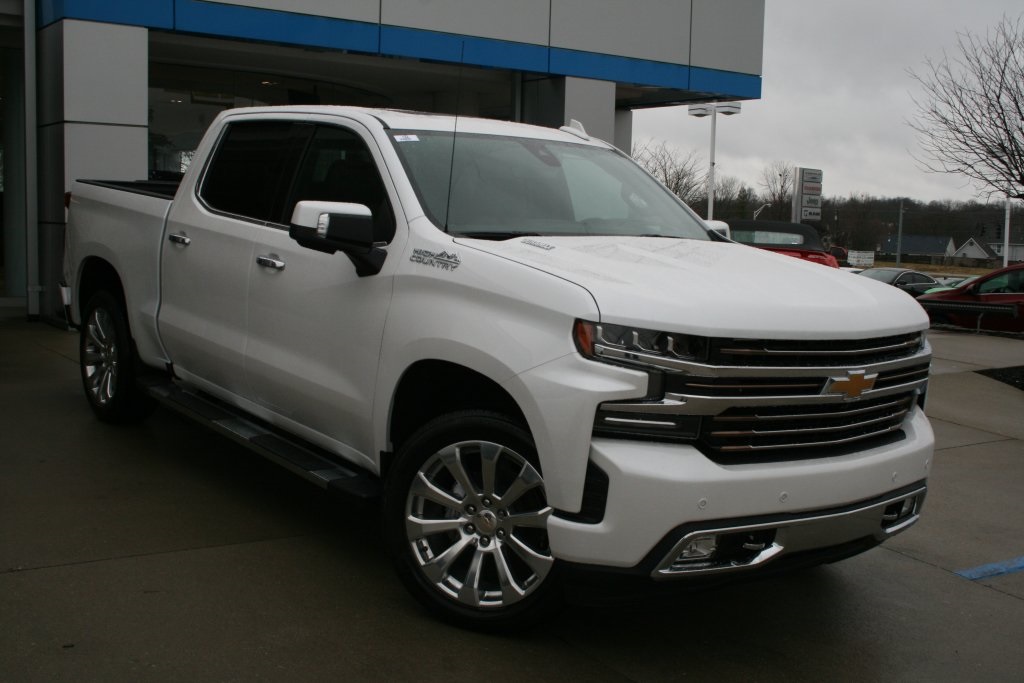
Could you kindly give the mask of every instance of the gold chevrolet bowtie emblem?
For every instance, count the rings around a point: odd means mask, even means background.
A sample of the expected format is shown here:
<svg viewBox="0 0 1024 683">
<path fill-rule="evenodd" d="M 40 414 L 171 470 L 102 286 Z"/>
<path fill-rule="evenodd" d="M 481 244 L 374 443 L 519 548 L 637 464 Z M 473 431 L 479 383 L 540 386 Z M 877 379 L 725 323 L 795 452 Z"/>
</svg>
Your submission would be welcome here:
<svg viewBox="0 0 1024 683">
<path fill-rule="evenodd" d="M 878 375 L 877 374 L 867 375 L 865 371 L 850 371 L 846 377 L 831 377 L 826 387 L 826 393 L 840 393 L 845 395 L 849 399 L 854 399 L 860 397 L 863 392 L 873 388 Z"/>
</svg>

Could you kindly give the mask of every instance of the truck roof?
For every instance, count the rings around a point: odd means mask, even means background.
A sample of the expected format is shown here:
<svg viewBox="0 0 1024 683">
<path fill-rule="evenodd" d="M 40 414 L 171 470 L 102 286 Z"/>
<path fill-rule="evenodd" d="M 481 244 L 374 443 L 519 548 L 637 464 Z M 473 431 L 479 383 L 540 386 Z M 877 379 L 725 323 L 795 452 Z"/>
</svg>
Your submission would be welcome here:
<svg viewBox="0 0 1024 683">
<path fill-rule="evenodd" d="M 235 108 L 222 112 L 218 118 L 230 118 L 255 114 L 307 114 L 343 116 L 360 119 L 373 118 L 392 130 L 451 131 L 456 129 L 460 132 L 554 140 L 599 146 L 607 146 L 602 141 L 571 132 L 535 125 L 483 118 L 401 110 L 330 105 L 292 105 L 284 106 Z"/>
</svg>

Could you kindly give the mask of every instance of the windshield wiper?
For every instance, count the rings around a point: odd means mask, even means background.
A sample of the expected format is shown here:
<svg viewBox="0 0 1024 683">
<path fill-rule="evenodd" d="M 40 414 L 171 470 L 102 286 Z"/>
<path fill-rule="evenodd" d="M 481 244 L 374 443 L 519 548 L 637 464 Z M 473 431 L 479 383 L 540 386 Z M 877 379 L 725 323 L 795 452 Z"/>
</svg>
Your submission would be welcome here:
<svg viewBox="0 0 1024 683">
<path fill-rule="evenodd" d="M 682 236 L 658 233 L 644 233 L 646 234 L 632 235 L 624 235 L 626 236 L 630 236 L 646 238 L 654 237 L 657 238 L 686 239 Z"/>
<path fill-rule="evenodd" d="M 516 231 L 468 231 L 464 232 L 451 233 L 453 237 L 466 237 L 476 239 L 482 239 L 500 241 L 522 237 L 538 237 L 542 236 L 539 232 Z"/>
</svg>

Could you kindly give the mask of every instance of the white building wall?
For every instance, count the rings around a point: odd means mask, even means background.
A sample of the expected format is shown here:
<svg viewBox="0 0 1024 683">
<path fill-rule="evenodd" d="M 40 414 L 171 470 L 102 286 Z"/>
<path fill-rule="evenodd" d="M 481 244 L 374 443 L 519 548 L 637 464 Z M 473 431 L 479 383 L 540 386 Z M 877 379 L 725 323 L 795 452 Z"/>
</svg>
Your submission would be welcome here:
<svg viewBox="0 0 1024 683">
<path fill-rule="evenodd" d="M 689 64 L 690 58 L 691 0 L 668 2 L 659 0 L 551 0 L 550 46 L 554 47 L 650 60 L 675 64 Z"/>
<path fill-rule="evenodd" d="M 760 74 L 762 70 L 763 40 L 763 30 L 765 7 L 765 0 L 693 0 L 693 16 L 691 28 L 691 49 L 688 62 L 694 66 L 718 70 Z"/>
<path fill-rule="evenodd" d="M 38 125 L 40 175 L 39 206 L 40 280 L 45 288 L 40 297 L 40 316 L 57 318 L 62 307 L 56 285 L 60 277 L 65 218 L 63 195 L 77 178 L 146 179 L 148 163 L 148 32 L 145 28 L 64 19 L 41 30 L 39 34 L 40 63 Z"/>
<path fill-rule="evenodd" d="M 380 0 L 380 20 L 382 24 L 541 45 L 547 44 L 548 38 L 549 0 L 518 0 L 511 2 L 500 0 Z"/>
</svg>

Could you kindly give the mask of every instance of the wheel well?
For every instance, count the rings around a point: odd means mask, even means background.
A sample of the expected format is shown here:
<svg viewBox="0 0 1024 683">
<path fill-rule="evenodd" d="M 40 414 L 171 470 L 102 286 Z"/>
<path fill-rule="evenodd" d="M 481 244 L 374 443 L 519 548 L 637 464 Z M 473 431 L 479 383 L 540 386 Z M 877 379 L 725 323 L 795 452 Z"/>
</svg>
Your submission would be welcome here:
<svg viewBox="0 0 1024 683">
<path fill-rule="evenodd" d="M 108 262 L 98 257 L 90 257 L 83 265 L 78 285 L 79 320 L 84 318 L 85 307 L 93 296 L 98 292 L 104 290 L 109 291 L 121 301 L 123 307 L 125 303 L 123 288 L 120 278 L 113 266 Z"/>
<path fill-rule="evenodd" d="M 401 444 L 421 426 L 436 417 L 459 410 L 474 409 L 485 409 L 503 414 L 525 426 L 526 420 L 522 412 L 510 394 L 491 379 L 475 371 L 450 362 L 435 360 L 418 362 L 406 370 L 398 384 L 393 401 L 389 434 L 393 449 L 397 451 Z M 388 464 L 382 461 L 382 473 Z"/>
</svg>

